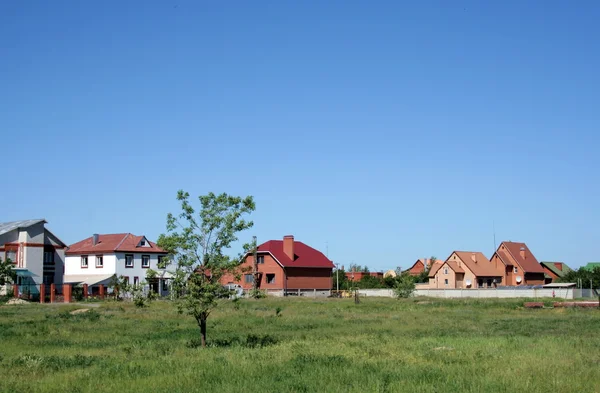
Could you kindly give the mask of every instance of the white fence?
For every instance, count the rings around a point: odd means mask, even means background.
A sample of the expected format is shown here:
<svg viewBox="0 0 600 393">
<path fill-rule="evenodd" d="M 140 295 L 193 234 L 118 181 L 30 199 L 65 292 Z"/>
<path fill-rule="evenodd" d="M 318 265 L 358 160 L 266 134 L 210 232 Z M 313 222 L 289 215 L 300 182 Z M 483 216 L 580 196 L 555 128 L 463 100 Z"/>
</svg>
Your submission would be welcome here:
<svg viewBox="0 0 600 393">
<path fill-rule="evenodd" d="M 512 288 L 508 289 L 416 289 L 413 296 L 421 296 L 441 298 L 552 298 L 573 299 L 574 295 L 573 288 L 551 288 L 525 289 Z M 370 297 L 395 297 L 393 289 L 359 289 L 360 295 Z"/>
<path fill-rule="evenodd" d="M 286 293 L 284 290 L 265 290 L 268 296 L 282 297 L 287 293 L 287 296 L 292 296 L 307 297 L 318 298 L 329 297 L 331 294 L 331 290 L 304 289 L 288 289 Z"/>
</svg>

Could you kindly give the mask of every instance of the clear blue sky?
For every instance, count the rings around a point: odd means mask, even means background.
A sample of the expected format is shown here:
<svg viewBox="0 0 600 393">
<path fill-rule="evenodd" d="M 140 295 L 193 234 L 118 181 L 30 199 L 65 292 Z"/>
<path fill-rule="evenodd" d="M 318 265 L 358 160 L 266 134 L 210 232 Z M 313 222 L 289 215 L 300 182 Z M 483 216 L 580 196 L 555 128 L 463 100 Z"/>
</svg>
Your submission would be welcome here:
<svg viewBox="0 0 600 393">
<path fill-rule="evenodd" d="M 244 241 L 256 234 L 261 242 L 288 234 L 324 251 L 336 262 L 366 264 L 374 270 L 409 266 L 419 257 L 445 258 L 454 250 L 478 250 L 492 256 L 494 221 L 497 240 L 525 241 L 539 260 L 560 260 L 576 267 L 588 261 L 600 260 L 599 152 L 600 144 L 600 3 L 596 1 L 497 1 L 381 2 L 337 1 L 205 2 L 193 1 L 0 1 L 0 122 L 4 188 L 0 195 L 0 221 L 45 217 L 49 228 L 69 244 L 96 233 L 130 232 L 154 239 L 164 230 L 167 212 L 177 212 L 176 191 L 183 188 L 195 196 L 211 191 L 256 196 L 255 228 L 244 235 Z"/>
</svg>

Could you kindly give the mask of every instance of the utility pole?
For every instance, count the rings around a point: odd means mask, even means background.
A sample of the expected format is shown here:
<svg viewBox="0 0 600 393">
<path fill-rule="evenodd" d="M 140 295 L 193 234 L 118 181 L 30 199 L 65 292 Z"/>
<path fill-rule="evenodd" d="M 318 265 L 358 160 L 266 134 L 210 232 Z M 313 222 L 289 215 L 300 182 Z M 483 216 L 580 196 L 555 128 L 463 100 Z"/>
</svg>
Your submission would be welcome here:
<svg viewBox="0 0 600 393">
<path fill-rule="evenodd" d="M 256 296 L 258 290 L 259 284 L 258 259 L 257 261 L 257 237 L 253 235 L 253 260 L 254 264 L 253 279 L 254 277 L 253 284 L 253 295 Z"/>
</svg>

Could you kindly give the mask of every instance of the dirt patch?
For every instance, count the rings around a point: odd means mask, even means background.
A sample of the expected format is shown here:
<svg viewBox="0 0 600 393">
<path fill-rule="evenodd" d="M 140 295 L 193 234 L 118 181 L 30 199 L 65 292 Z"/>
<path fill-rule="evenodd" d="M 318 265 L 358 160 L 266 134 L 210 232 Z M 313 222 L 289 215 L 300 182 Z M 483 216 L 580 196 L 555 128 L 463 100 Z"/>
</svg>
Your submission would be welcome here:
<svg viewBox="0 0 600 393">
<path fill-rule="evenodd" d="M 75 310 L 69 313 L 72 315 L 76 315 L 85 313 L 91 310 L 89 309 L 79 309 Z"/>
<path fill-rule="evenodd" d="M 441 350 L 450 351 L 454 350 L 454 348 L 445 346 L 441 346 L 439 347 L 433 348 L 433 350 L 438 351 L 443 351 Z"/>
</svg>

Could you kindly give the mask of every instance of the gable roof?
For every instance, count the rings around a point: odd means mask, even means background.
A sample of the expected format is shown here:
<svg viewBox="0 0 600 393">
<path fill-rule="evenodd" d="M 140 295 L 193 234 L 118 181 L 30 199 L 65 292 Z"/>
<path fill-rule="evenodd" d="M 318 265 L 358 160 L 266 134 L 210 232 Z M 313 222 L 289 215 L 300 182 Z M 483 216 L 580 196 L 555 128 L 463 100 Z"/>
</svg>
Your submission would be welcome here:
<svg viewBox="0 0 600 393">
<path fill-rule="evenodd" d="M 121 233 L 119 234 L 102 234 L 98 235 L 98 242 L 94 247 L 93 242 L 93 235 L 85 239 L 70 246 L 66 252 L 67 255 L 77 255 L 102 253 L 125 252 L 150 253 L 167 253 L 153 242 L 148 241 L 149 247 L 138 247 L 140 240 L 144 239 L 144 236 L 137 236 L 130 233 Z"/>
<path fill-rule="evenodd" d="M 446 264 L 456 273 L 465 273 L 465 270 L 460 266 L 459 266 L 458 262 L 454 261 L 447 261 L 443 263 Z M 443 264 L 442 265 L 443 267 Z"/>
<path fill-rule="evenodd" d="M 569 272 L 573 270 L 564 263 L 560 262 L 540 262 L 541 265 L 549 270 L 557 276 L 562 277 Z M 557 264 L 561 264 L 562 266 L 562 270 L 556 265 Z"/>
<path fill-rule="evenodd" d="M 334 264 L 321 252 L 301 242 L 294 240 L 294 251 L 295 257 L 293 261 L 291 260 L 283 250 L 283 240 L 270 240 L 258 246 L 257 251 L 260 252 L 270 252 L 276 260 L 284 267 L 303 267 L 326 268 L 333 268 Z"/>
<path fill-rule="evenodd" d="M 10 232 L 16 229 L 25 228 L 32 226 L 41 222 L 45 224 L 48 222 L 44 219 L 31 219 L 27 220 L 24 220 L 0 223 L 0 235 Z"/>
<path fill-rule="evenodd" d="M 437 272 L 445 262 L 440 260 L 436 260 L 436 261 L 432 266 L 429 272 L 429 277 L 434 277 Z"/>
<path fill-rule="evenodd" d="M 493 266 L 491 262 L 486 258 L 484 254 L 480 252 L 460 251 L 454 251 L 453 254 L 456 254 L 460 259 L 465 266 L 475 275 L 479 277 L 498 277 L 502 276 L 502 273 L 498 272 Z M 474 256 L 475 260 L 472 260 Z M 451 255 L 448 259 L 453 255 Z"/>
<path fill-rule="evenodd" d="M 501 253 L 503 244 L 509 255 L 521 266 L 525 273 L 544 273 L 544 270 L 542 266 L 531 252 L 525 243 L 511 242 L 502 242 L 498 249 Z M 522 258 L 520 252 L 523 247 L 525 254 L 525 258 Z M 506 259 L 502 258 L 505 263 L 509 262 Z"/>
</svg>

